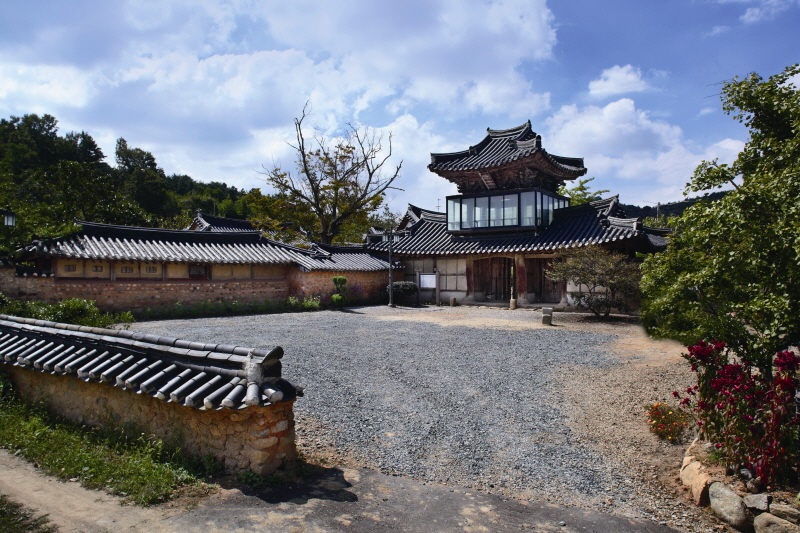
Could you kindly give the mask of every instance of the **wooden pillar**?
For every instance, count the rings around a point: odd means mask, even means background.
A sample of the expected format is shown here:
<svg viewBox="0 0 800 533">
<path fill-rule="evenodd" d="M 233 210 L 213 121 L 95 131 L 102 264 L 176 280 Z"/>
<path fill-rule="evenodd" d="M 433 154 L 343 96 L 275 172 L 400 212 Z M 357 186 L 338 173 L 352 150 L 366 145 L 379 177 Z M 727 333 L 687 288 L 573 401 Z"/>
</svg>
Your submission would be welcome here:
<svg viewBox="0 0 800 533">
<path fill-rule="evenodd" d="M 473 258 L 469 255 L 466 260 L 466 277 L 467 289 L 466 294 L 467 296 L 474 295 L 474 290 L 473 267 Z"/>
<path fill-rule="evenodd" d="M 515 254 L 516 274 L 516 289 L 518 302 L 522 304 L 527 304 L 527 296 L 528 292 L 527 281 L 527 273 L 524 256 L 521 254 Z"/>
</svg>

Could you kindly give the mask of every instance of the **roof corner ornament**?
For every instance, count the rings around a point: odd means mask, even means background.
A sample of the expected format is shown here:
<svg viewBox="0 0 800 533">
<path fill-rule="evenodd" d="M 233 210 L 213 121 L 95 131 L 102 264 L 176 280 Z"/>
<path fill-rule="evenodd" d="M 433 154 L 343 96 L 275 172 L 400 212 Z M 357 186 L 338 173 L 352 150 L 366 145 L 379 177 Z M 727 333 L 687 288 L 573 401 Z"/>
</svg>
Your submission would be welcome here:
<svg viewBox="0 0 800 533">
<path fill-rule="evenodd" d="M 507 142 L 508 148 L 513 151 L 517 149 L 517 141 L 514 139 L 508 139 Z"/>
<path fill-rule="evenodd" d="M 469 155 L 477 155 L 477 150 L 476 146 L 470 146 L 469 149 Z"/>
<path fill-rule="evenodd" d="M 541 135 L 537 134 L 536 136 L 535 143 L 537 149 L 541 149 L 542 147 L 542 139 Z"/>
</svg>

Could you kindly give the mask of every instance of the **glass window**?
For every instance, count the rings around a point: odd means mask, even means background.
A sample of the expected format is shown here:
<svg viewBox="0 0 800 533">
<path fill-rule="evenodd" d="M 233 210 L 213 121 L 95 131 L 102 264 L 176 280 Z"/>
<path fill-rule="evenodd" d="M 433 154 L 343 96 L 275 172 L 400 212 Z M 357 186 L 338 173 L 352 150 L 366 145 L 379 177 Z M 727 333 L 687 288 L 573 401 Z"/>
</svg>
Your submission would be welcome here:
<svg viewBox="0 0 800 533">
<path fill-rule="evenodd" d="M 481 197 L 475 199 L 474 226 L 476 228 L 481 228 L 488 227 L 489 223 L 489 197 Z"/>
<path fill-rule="evenodd" d="M 536 226 L 543 226 L 543 196 L 541 192 L 536 192 Z"/>
<path fill-rule="evenodd" d="M 504 195 L 503 199 L 504 211 L 504 226 L 518 225 L 518 194 L 513 194 L 511 195 Z"/>
<path fill-rule="evenodd" d="M 489 198 L 490 202 L 490 227 L 503 226 L 503 196 L 493 196 Z"/>
<path fill-rule="evenodd" d="M 535 226 L 535 192 L 525 192 L 520 194 L 520 204 L 521 226 Z"/>
<path fill-rule="evenodd" d="M 460 199 L 447 199 L 447 211 L 448 231 L 460 230 Z"/>
<path fill-rule="evenodd" d="M 550 221 L 551 212 L 552 204 L 552 197 L 545 194 L 543 197 L 542 216 L 541 225 L 545 226 L 549 225 Z"/>
<path fill-rule="evenodd" d="M 461 199 L 461 229 L 469 229 L 473 228 L 474 224 L 475 200 L 471 198 L 469 199 Z"/>
</svg>

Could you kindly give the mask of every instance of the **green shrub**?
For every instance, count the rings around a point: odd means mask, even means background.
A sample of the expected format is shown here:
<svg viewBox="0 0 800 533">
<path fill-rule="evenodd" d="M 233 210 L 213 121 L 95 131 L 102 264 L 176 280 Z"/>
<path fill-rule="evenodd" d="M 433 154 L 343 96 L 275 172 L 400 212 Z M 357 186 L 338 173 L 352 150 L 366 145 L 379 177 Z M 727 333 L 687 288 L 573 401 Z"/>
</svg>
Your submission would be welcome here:
<svg viewBox="0 0 800 533">
<path fill-rule="evenodd" d="M 80 325 L 90 327 L 107 328 L 116 323 L 124 324 L 126 329 L 135 320 L 131 312 L 126 312 L 117 314 L 103 313 L 98 309 L 93 301 L 79 298 L 72 298 L 53 304 L 36 301 L 11 300 L 0 293 L 0 312 L 7 315 Z"/>
<path fill-rule="evenodd" d="M 395 281 L 392 285 L 394 295 L 399 296 L 411 295 L 415 294 L 418 290 L 418 286 L 415 282 L 405 281 Z M 389 287 L 387 284 L 386 290 L 388 293 Z"/>
<path fill-rule="evenodd" d="M 332 302 L 335 307 L 342 307 L 345 305 L 346 301 L 345 297 L 343 295 L 339 294 L 334 294 L 330 297 Z"/>
</svg>

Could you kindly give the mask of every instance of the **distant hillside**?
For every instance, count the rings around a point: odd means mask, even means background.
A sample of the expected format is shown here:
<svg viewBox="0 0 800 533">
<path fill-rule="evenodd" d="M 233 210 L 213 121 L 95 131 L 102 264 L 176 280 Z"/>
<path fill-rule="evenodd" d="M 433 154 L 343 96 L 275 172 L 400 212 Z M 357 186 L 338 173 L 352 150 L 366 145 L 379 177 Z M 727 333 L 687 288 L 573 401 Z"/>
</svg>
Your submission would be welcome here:
<svg viewBox="0 0 800 533">
<path fill-rule="evenodd" d="M 710 193 L 704 196 L 691 198 L 678 202 L 660 204 L 660 214 L 663 216 L 680 215 L 689 207 L 702 199 L 713 200 L 718 200 L 724 197 L 730 191 L 721 191 Z M 655 217 L 657 213 L 657 205 L 638 206 L 629 204 L 619 204 L 624 210 L 627 217 L 632 218 L 645 217 Z"/>
</svg>

